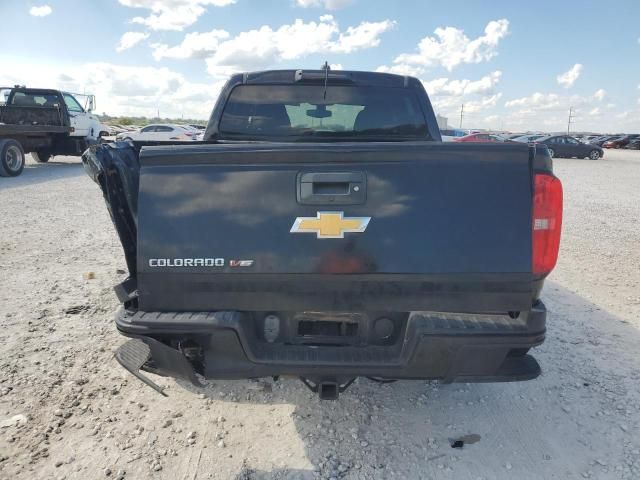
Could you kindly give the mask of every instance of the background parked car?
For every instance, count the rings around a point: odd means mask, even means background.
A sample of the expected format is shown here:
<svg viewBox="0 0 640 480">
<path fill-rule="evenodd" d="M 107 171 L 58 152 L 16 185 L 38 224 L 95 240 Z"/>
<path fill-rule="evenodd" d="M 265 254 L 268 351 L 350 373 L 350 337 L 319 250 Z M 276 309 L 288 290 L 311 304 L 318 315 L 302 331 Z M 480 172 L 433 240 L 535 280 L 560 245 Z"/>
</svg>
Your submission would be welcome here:
<svg viewBox="0 0 640 480">
<path fill-rule="evenodd" d="M 116 140 L 153 141 L 166 141 L 170 140 L 179 141 L 193 141 L 197 140 L 199 135 L 197 131 L 187 126 L 172 124 L 152 124 L 140 129 L 139 131 L 131 131 L 118 134 Z"/>
<path fill-rule="evenodd" d="M 534 143 L 539 143 L 547 145 L 551 157 L 567 157 L 588 158 L 596 160 L 602 157 L 604 152 L 601 147 L 593 144 L 585 144 L 570 136 L 564 135 L 557 135 L 540 138 Z"/>
<path fill-rule="evenodd" d="M 603 148 L 622 148 L 629 144 L 636 136 L 626 135 L 625 136 L 617 137 L 606 141 L 602 144 Z"/>
<path fill-rule="evenodd" d="M 602 147 L 605 142 L 612 139 L 620 137 L 620 135 L 607 135 L 596 138 L 592 142 L 592 144 Z"/>
<path fill-rule="evenodd" d="M 468 131 L 466 131 L 459 129 L 447 129 L 443 130 L 441 129 L 440 131 L 442 139 L 443 142 L 451 141 L 464 136 L 468 134 Z"/>
<path fill-rule="evenodd" d="M 206 128 L 200 128 L 196 125 L 187 124 L 183 125 L 180 125 L 192 131 L 196 134 L 194 138 L 194 140 L 198 140 L 199 141 L 203 140 L 205 129 Z"/>
<path fill-rule="evenodd" d="M 109 125 L 109 134 L 112 136 L 116 136 L 121 133 L 127 132 L 128 130 L 116 125 Z"/>
<path fill-rule="evenodd" d="M 527 134 L 514 138 L 510 139 L 517 142 L 530 143 L 535 141 L 540 138 L 546 137 L 548 135 L 544 134 Z"/>
<path fill-rule="evenodd" d="M 498 135 L 486 133 L 476 133 L 474 134 L 468 135 L 461 137 L 455 139 L 454 141 L 459 142 L 466 142 L 497 143 L 512 142 Z"/>
<path fill-rule="evenodd" d="M 629 149 L 636 150 L 640 150 L 640 138 L 638 139 L 633 140 L 624 148 Z"/>
</svg>

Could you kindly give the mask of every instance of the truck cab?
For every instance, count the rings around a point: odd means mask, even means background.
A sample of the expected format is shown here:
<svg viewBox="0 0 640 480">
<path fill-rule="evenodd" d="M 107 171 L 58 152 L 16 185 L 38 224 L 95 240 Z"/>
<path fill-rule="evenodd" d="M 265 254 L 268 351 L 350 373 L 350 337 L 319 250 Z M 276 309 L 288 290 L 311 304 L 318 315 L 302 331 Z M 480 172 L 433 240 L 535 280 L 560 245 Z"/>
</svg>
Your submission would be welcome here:
<svg viewBox="0 0 640 480">
<path fill-rule="evenodd" d="M 86 137 L 92 139 L 96 139 L 108 133 L 99 120 L 97 116 L 92 113 L 95 106 L 95 95 L 75 94 L 68 92 L 60 92 L 69 113 L 70 123 L 73 130 L 70 135 L 78 137 Z M 81 104 L 80 99 L 85 98 Z"/>
</svg>

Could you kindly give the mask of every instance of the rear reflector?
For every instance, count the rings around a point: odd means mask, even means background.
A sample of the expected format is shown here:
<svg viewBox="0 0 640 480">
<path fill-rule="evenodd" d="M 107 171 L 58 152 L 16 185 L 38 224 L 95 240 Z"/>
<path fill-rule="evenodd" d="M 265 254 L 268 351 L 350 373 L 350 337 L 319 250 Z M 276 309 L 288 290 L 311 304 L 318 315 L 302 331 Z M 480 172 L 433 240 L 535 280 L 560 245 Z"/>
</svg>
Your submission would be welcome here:
<svg viewBox="0 0 640 480">
<path fill-rule="evenodd" d="M 532 229 L 533 233 L 533 241 L 532 270 L 535 275 L 546 275 L 556 266 L 560 241 L 562 221 L 563 197 L 562 185 L 559 179 L 549 174 L 536 174 L 534 182 L 533 215 Z"/>
</svg>

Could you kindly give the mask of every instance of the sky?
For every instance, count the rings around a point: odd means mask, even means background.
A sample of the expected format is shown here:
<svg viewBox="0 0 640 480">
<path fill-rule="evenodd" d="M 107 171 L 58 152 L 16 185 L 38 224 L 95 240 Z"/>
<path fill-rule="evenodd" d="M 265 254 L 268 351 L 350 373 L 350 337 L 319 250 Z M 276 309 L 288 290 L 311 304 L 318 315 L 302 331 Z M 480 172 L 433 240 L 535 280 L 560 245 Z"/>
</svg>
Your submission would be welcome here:
<svg viewBox="0 0 640 480">
<path fill-rule="evenodd" d="M 517 131 L 537 130 L 566 131 L 569 111 L 573 107 L 572 131 L 640 133 L 640 0 L 581 1 L 461 0 L 452 1 L 423 0 L 0 0 L 3 45 L 0 49 L 0 86 L 19 84 L 96 94 L 98 113 L 191 118 L 207 119 L 224 81 L 233 72 L 285 68 L 318 68 L 327 60 L 334 69 L 382 71 L 415 76 L 423 82 L 437 113 L 448 118 L 450 125 L 458 128 L 463 107 L 462 127 Z"/>
</svg>

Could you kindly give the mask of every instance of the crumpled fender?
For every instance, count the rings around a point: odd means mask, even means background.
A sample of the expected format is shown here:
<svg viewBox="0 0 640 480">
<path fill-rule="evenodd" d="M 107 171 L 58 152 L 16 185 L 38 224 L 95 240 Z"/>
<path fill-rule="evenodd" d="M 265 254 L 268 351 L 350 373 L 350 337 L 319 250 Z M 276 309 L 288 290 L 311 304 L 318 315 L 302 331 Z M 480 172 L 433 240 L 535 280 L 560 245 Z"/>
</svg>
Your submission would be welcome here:
<svg viewBox="0 0 640 480">
<path fill-rule="evenodd" d="M 137 241 L 137 208 L 140 166 L 138 156 L 138 152 L 130 142 L 117 142 L 113 143 L 93 145 L 82 154 L 83 166 L 88 176 L 100 186 L 109 212 L 123 247 L 130 275 L 135 277 L 136 271 Z"/>
</svg>

